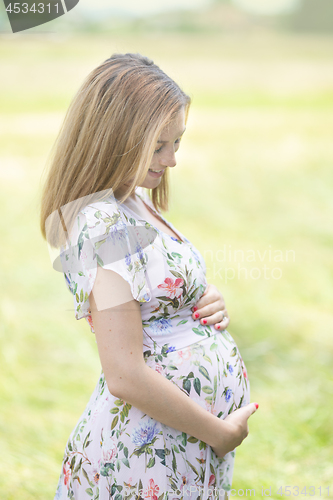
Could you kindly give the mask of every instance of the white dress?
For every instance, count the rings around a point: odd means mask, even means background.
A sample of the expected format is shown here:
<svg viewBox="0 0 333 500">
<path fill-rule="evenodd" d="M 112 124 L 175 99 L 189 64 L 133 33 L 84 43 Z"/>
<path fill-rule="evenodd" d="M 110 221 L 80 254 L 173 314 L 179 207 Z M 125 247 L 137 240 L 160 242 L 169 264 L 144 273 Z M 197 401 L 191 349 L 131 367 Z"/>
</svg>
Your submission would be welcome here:
<svg viewBox="0 0 333 500">
<path fill-rule="evenodd" d="M 206 289 L 206 267 L 203 257 L 190 241 L 159 213 L 154 208 L 148 197 L 144 200 L 152 209 L 182 239 L 176 239 L 143 220 L 124 204 L 120 206 L 114 197 L 90 204 L 79 212 L 69 240 L 61 255 L 66 283 L 73 296 L 76 319 L 85 318 L 94 332 L 88 297 L 94 284 L 97 264 L 118 273 L 128 282 L 134 299 L 140 302 L 143 334 L 143 351 L 145 363 L 175 384 L 200 406 L 222 419 L 236 409 L 249 403 L 249 384 L 245 366 L 235 342 L 227 331 L 217 331 L 192 319 L 192 308 Z M 158 422 L 131 405 L 110 393 L 102 371 L 92 395 L 70 436 L 66 445 L 55 500 L 92 500 L 151 499 L 155 500 L 224 498 L 224 492 L 231 489 L 235 452 L 230 452 L 222 459 L 217 457 L 210 446 L 194 437 Z M 144 236 L 145 230 L 154 235 L 154 240 L 148 246 Z M 70 262 L 73 257 L 77 264 L 70 269 L 65 263 Z"/>
</svg>

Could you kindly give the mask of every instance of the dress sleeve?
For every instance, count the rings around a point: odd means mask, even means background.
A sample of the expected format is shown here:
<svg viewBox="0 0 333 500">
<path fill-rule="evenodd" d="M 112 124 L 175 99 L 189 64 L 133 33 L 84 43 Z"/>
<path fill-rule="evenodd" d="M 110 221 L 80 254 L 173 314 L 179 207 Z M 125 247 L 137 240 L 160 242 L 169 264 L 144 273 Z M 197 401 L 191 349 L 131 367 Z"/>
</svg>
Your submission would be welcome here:
<svg viewBox="0 0 333 500">
<path fill-rule="evenodd" d="M 97 266 L 116 272 L 128 282 L 133 298 L 140 302 L 149 302 L 151 298 L 151 292 L 146 280 L 147 255 L 139 242 L 141 238 L 136 238 L 133 228 L 127 226 L 123 213 L 115 203 L 102 201 L 90 205 L 81 210 L 77 216 L 71 232 L 69 243 L 61 254 L 62 265 L 67 286 L 73 295 L 75 316 L 77 320 L 85 317 L 93 330 L 90 313 L 89 295 L 92 290 L 97 275 Z"/>
</svg>

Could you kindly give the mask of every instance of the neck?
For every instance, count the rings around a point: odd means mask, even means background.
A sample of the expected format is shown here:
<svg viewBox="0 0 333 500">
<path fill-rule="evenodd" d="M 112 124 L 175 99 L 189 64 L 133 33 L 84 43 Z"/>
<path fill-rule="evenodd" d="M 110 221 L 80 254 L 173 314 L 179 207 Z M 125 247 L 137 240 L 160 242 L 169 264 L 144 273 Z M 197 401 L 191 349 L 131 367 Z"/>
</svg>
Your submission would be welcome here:
<svg viewBox="0 0 333 500">
<path fill-rule="evenodd" d="M 114 196 L 118 199 L 120 199 L 125 193 L 125 191 L 118 189 L 115 193 L 114 191 Z M 126 199 L 129 200 L 136 201 L 137 199 L 137 197 L 135 191 Z"/>
</svg>

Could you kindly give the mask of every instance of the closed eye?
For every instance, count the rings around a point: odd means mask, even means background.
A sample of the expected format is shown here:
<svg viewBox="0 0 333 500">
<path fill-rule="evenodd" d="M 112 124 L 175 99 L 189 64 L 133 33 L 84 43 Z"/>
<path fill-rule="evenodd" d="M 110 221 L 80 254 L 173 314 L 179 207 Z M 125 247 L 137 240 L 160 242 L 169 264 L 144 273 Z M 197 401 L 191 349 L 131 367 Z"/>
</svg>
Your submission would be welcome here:
<svg viewBox="0 0 333 500">
<path fill-rule="evenodd" d="M 159 149 L 155 150 L 154 153 L 158 153 L 161 152 L 162 149 L 164 144 L 162 144 Z M 179 144 L 181 140 L 180 138 L 176 140 L 175 143 L 175 144 Z"/>
</svg>

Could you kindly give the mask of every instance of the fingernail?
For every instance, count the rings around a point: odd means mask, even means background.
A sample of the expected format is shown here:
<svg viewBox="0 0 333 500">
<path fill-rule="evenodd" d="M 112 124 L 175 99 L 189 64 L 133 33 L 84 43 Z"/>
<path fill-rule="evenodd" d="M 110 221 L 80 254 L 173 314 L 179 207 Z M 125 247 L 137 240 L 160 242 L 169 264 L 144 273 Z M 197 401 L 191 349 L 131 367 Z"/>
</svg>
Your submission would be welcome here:
<svg viewBox="0 0 333 500">
<path fill-rule="evenodd" d="M 199 318 L 199 313 L 196 313 L 195 316 L 196 319 Z"/>
<path fill-rule="evenodd" d="M 194 306 L 193 308 L 193 312 L 197 311 L 198 307 Z"/>
<path fill-rule="evenodd" d="M 206 324 L 207 322 L 207 320 L 205 319 L 203 319 L 203 324 Z"/>
<path fill-rule="evenodd" d="M 257 409 L 258 409 L 259 406 L 258 403 L 255 403 L 256 410 Z"/>
<path fill-rule="evenodd" d="M 220 329 L 220 325 L 216 325 L 218 326 L 215 328 Z"/>
</svg>

